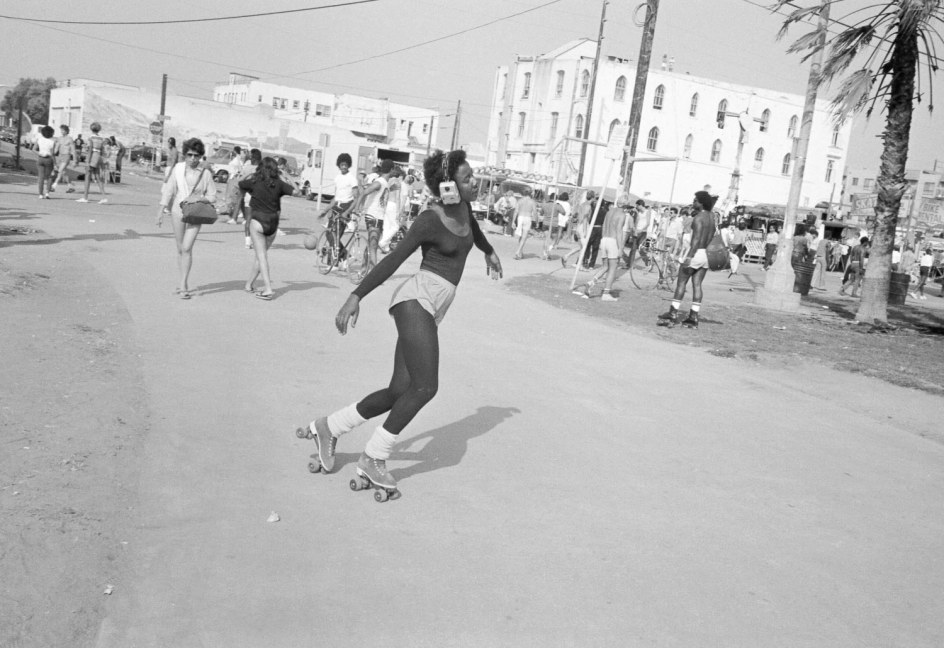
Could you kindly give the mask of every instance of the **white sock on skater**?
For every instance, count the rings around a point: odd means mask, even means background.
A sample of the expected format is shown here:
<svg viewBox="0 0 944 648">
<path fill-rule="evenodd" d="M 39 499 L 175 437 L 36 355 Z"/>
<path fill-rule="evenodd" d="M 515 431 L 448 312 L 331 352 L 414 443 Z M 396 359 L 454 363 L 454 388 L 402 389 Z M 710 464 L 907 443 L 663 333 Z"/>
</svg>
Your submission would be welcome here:
<svg viewBox="0 0 944 648">
<path fill-rule="evenodd" d="M 386 431 L 382 426 L 378 426 L 369 440 L 365 448 L 365 453 L 370 457 L 374 459 L 385 460 L 389 458 L 393 447 L 397 440 L 397 436 Z"/>
<path fill-rule="evenodd" d="M 335 412 L 327 417 L 328 428 L 333 436 L 338 437 L 349 432 L 359 425 L 367 421 L 357 411 L 356 406 L 356 402 Z"/>
</svg>

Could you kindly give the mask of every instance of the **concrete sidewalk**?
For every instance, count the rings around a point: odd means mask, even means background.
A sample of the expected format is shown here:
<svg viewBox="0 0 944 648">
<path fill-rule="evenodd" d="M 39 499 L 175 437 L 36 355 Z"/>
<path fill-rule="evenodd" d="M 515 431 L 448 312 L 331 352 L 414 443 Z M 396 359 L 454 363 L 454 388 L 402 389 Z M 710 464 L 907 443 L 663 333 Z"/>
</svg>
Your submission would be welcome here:
<svg viewBox="0 0 944 648">
<path fill-rule="evenodd" d="M 404 497 L 383 505 L 347 488 L 353 464 L 377 420 L 341 439 L 337 474 L 311 475 L 306 467 L 314 446 L 293 436 L 294 428 L 387 384 L 396 334 L 385 307 L 395 286 L 418 264 L 415 258 L 363 302 L 356 330 L 338 337 L 332 318 L 352 287 L 345 277 L 319 275 L 301 244 L 314 212 L 304 200 L 287 201 L 285 230 L 270 253 L 277 298 L 265 303 L 241 291 L 250 263 L 239 226 L 204 227 L 195 248 L 192 300 L 174 298 L 175 259 L 170 231 L 154 228 L 156 188 L 134 182 L 121 188 L 112 206 L 45 201 L 33 220 L 53 241 L 30 249 L 41 256 L 53 246 L 84 257 L 119 296 L 137 328 L 151 422 L 141 462 L 135 527 L 128 530 L 129 571 L 110 599 L 97 647 L 366 645 L 423 646 L 940 646 L 944 640 L 944 566 L 939 559 L 944 543 L 944 447 L 914 432 L 935 426 L 936 413 L 904 426 L 895 411 L 940 412 L 940 399 L 864 378 L 812 367 L 802 372 L 739 365 L 526 299 L 487 279 L 480 253 L 473 250 L 455 304 L 441 327 L 440 393 L 407 429 L 390 462 Z M 4 185 L 5 202 L 25 212 L 37 208 L 26 188 Z M 530 260 L 512 264 L 506 240 L 496 240 L 508 275 L 530 271 Z M 265 522 L 273 510 L 282 521 Z"/>
</svg>

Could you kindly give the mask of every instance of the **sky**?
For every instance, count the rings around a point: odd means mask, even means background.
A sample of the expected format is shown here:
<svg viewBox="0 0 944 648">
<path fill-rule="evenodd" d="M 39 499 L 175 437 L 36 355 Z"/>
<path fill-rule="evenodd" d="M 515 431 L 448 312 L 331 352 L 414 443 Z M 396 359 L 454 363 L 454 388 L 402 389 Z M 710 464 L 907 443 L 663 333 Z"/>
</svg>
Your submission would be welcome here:
<svg viewBox="0 0 944 648">
<path fill-rule="evenodd" d="M 461 99 L 460 144 L 485 143 L 495 69 L 519 57 L 540 55 L 576 38 L 598 38 L 603 0 L 287 0 L 217 2 L 104 0 L 96 4 L 61 0 L 46 0 L 41 3 L 3 3 L 0 20 L 0 84 L 13 85 L 22 77 L 88 78 L 140 86 L 159 92 L 162 74 L 168 74 L 168 92 L 211 99 L 213 83 L 224 81 L 231 70 L 273 82 L 332 92 L 359 94 L 438 110 L 444 115 L 438 136 L 440 147 L 450 144 L 457 104 Z M 666 55 L 675 58 L 675 70 L 745 85 L 804 94 L 810 67 L 786 51 L 789 41 L 803 32 L 795 27 L 782 42 L 775 38 L 784 18 L 771 13 L 760 0 L 660 0 L 653 50 L 654 67 Z M 633 22 L 642 0 L 608 0 L 602 53 L 636 60 L 643 30 Z M 938 157 L 944 162 L 944 130 L 939 119 L 929 114 L 924 103 L 915 110 L 908 168 L 930 168 Z M 877 110 L 869 120 L 855 119 L 847 164 L 852 168 L 878 168 L 884 117 Z M 141 25 L 82 25 L 14 20 L 8 16 L 54 21 L 112 22 L 127 21 L 173 21 L 312 8 L 318 10 L 185 24 Z M 819 96 L 831 98 L 835 92 L 825 87 Z"/>
</svg>

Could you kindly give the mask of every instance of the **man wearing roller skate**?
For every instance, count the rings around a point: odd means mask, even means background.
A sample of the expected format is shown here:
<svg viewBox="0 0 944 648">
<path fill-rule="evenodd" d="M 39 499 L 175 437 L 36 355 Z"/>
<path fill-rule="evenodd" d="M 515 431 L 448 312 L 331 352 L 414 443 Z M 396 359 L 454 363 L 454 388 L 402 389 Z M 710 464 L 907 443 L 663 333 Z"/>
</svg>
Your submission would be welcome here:
<svg viewBox="0 0 944 648">
<path fill-rule="evenodd" d="M 658 317 L 660 326 L 673 327 L 679 323 L 678 312 L 685 294 L 687 283 L 691 278 L 693 291 L 691 310 L 687 318 L 681 322 L 686 327 L 697 328 L 700 308 L 702 300 L 702 283 L 708 270 L 708 259 L 706 249 L 715 232 L 715 222 L 711 211 L 717 199 L 705 191 L 698 191 L 695 196 L 692 207 L 695 212 L 692 223 L 692 235 L 691 244 L 686 254 L 680 269 L 676 289 L 669 311 Z"/>
</svg>

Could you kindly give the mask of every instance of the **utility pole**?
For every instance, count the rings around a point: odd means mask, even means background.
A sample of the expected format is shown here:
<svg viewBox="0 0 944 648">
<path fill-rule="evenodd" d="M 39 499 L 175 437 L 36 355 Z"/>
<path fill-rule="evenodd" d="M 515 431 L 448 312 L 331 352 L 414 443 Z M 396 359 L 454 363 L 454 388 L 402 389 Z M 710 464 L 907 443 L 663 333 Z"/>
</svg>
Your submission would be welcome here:
<svg viewBox="0 0 944 648">
<path fill-rule="evenodd" d="M 792 265 L 793 239 L 796 223 L 797 209 L 802 189 L 802 184 L 820 77 L 820 73 L 827 34 L 829 7 L 829 0 L 822 0 L 817 23 L 818 32 L 816 50 L 812 57 L 805 102 L 799 138 L 796 145 L 793 173 L 785 211 L 784 224 L 779 236 L 776 259 L 774 264 L 766 275 L 764 287 L 755 290 L 754 303 L 772 309 L 784 311 L 797 311 L 799 304 L 799 294 L 793 292 L 795 275 Z"/>
<path fill-rule="evenodd" d="M 455 118 L 451 146 L 451 150 L 456 150 L 458 146 L 459 129 L 461 117 L 461 100 L 457 100 L 457 105 Z"/>
<path fill-rule="evenodd" d="M 161 152 L 163 148 L 166 100 L 167 84 L 168 76 L 165 72 L 162 76 L 161 97 L 159 119 L 161 123 L 161 128 L 158 145 L 155 151 L 152 163 L 155 166 L 160 166 L 162 162 L 162 157 Z"/>
<path fill-rule="evenodd" d="M 597 76 L 601 54 L 604 31 L 606 9 L 608 4 L 608 0 L 604 0 L 602 8 L 597 45 L 592 72 L 585 123 L 585 130 L 582 135 L 582 139 L 587 140 L 591 139 L 590 131 L 592 122 L 592 112 Z M 577 185 L 582 185 L 588 144 L 584 141 L 581 145 L 581 150 L 577 181 Z"/>
<path fill-rule="evenodd" d="M 628 193 L 630 189 L 642 112 L 653 43 L 656 22 L 659 4 L 659 0 L 646 0 L 646 13 L 640 50 L 636 68 L 636 73 L 630 115 L 629 131 L 626 144 L 629 152 L 624 161 L 622 173 L 623 177 L 623 190 Z"/>
<path fill-rule="evenodd" d="M 427 157 L 430 155 L 431 147 L 431 142 L 433 130 L 434 119 L 434 115 L 431 115 L 428 130 L 428 134 L 427 149 L 426 153 Z"/>
<path fill-rule="evenodd" d="M 22 128 L 24 96 L 20 96 L 17 101 L 17 135 L 15 153 L 15 162 L 14 169 L 21 170 L 20 162 L 21 140 L 23 135 Z"/>
</svg>

